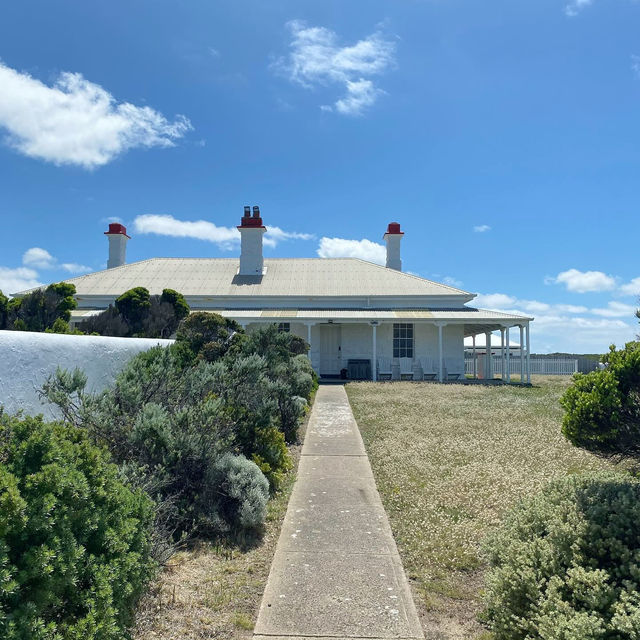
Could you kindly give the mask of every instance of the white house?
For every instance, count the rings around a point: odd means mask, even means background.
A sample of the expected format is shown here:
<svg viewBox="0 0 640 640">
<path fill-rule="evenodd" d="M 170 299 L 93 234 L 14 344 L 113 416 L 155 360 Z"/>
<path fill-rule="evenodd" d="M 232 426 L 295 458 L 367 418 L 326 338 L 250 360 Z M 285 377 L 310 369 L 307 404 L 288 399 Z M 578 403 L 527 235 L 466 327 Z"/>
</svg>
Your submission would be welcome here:
<svg viewBox="0 0 640 640">
<path fill-rule="evenodd" d="M 464 338 L 472 336 L 499 331 L 508 337 L 510 327 L 519 327 L 521 343 L 528 347 L 520 352 L 524 372 L 528 372 L 529 323 L 533 318 L 478 309 L 468 305 L 476 295 L 401 271 L 401 242 L 404 235 L 398 223 L 390 223 L 384 237 L 387 249 L 387 262 L 385 267 L 355 258 L 263 259 L 262 242 L 265 229 L 258 207 L 246 207 L 239 227 L 241 249 L 240 258 L 155 258 L 128 264 L 124 261 L 128 239 L 124 225 L 109 224 L 109 269 L 67 280 L 76 286 L 78 307 L 71 318 L 75 322 L 106 307 L 125 291 L 136 286 L 146 287 L 152 294 L 160 294 L 165 287 L 183 293 L 193 311 L 212 311 L 235 320 L 248 330 L 265 323 L 277 323 L 280 328 L 303 337 L 311 346 L 310 361 L 321 377 L 341 377 L 378 380 L 387 379 L 437 380 L 442 381 L 464 379 Z M 508 346 L 503 351 L 505 359 L 511 357 Z M 529 373 L 523 373 L 521 381 L 529 381 Z"/>
</svg>

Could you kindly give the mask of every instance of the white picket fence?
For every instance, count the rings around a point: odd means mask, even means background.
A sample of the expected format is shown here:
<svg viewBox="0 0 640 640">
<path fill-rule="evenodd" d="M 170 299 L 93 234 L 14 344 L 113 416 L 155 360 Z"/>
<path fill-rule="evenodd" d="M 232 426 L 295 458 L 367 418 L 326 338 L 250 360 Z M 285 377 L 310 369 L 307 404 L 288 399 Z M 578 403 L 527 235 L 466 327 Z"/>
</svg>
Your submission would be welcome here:
<svg viewBox="0 0 640 640">
<path fill-rule="evenodd" d="M 530 360 L 531 374 L 552 375 L 572 375 L 578 371 L 578 359 L 537 358 L 533 356 Z M 521 375 L 521 361 L 519 355 L 510 358 L 509 365 L 510 375 Z M 497 376 L 502 376 L 502 358 L 499 356 L 493 356 L 493 374 Z M 469 375 L 474 375 L 474 368 L 473 357 L 465 359 L 465 373 Z M 477 359 L 484 358 L 484 355 L 478 355 Z M 480 363 L 476 369 L 480 371 Z M 525 361 L 525 373 L 526 371 L 526 359 Z"/>
</svg>

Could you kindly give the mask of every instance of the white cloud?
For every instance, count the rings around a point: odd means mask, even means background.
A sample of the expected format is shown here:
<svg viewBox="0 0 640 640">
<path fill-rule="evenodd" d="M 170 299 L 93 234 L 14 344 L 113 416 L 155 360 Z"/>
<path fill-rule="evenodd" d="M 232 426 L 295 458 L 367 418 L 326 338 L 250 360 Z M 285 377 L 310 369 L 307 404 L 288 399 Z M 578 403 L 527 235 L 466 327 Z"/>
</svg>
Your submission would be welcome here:
<svg viewBox="0 0 640 640">
<path fill-rule="evenodd" d="M 473 228 L 474 232 L 481 233 L 487 232 L 488 231 L 492 228 L 488 225 L 484 224 L 482 225 L 474 226 Z"/>
<path fill-rule="evenodd" d="M 292 36 L 290 56 L 286 59 L 280 58 L 274 65 L 277 70 L 285 74 L 290 80 L 308 88 L 336 84 L 344 86 L 347 94 L 335 102 L 333 106 L 323 105 L 323 110 L 333 110 L 346 115 L 360 115 L 377 100 L 383 91 L 375 86 L 370 77 L 383 72 L 394 64 L 395 43 L 384 38 L 381 33 L 376 32 L 359 41 L 355 45 L 339 47 L 337 33 L 323 27 L 308 27 L 303 21 L 295 20 L 287 23 Z"/>
<path fill-rule="evenodd" d="M 560 273 L 554 278 L 546 281 L 565 285 L 568 291 L 579 293 L 608 291 L 614 289 L 616 285 L 615 278 L 600 271 L 590 271 L 582 272 L 576 269 L 570 269 Z"/>
<path fill-rule="evenodd" d="M 604 353 L 612 342 L 621 346 L 626 342 L 634 339 L 637 327 L 620 319 L 612 319 L 618 316 L 622 317 L 622 307 L 612 301 L 607 309 L 589 309 L 585 306 L 564 304 L 551 304 L 534 300 L 521 300 L 507 294 L 495 293 L 478 295 L 469 305 L 499 310 L 503 312 L 534 316 L 536 320 L 531 324 L 532 352 L 552 352 L 556 351 L 580 353 Z M 601 317 L 588 317 L 588 313 L 603 316 Z M 631 319 L 633 314 L 624 313 Z"/>
<path fill-rule="evenodd" d="M 214 243 L 224 250 L 233 250 L 240 241 L 240 235 L 236 227 L 226 227 L 218 226 L 211 222 L 203 220 L 193 221 L 185 221 L 179 220 L 170 215 L 145 214 L 136 217 L 133 223 L 134 231 L 141 234 L 153 234 L 166 236 L 198 239 Z M 312 238 L 311 234 L 284 231 L 278 227 L 268 226 L 264 238 L 264 245 L 274 247 L 281 241 L 292 239 L 308 240 Z"/>
<path fill-rule="evenodd" d="M 21 291 L 41 286 L 42 283 L 38 281 L 38 275 L 36 271 L 30 268 L 22 267 L 14 268 L 0 267 L 0 289 L 6 296 Z"/>
<path fill-rule="evenodd" d="M 27 250 L 23 255 L 22 261 L 24 265 L 33 269 L 44 269 L 48 270 L 57 269 L 62 269 L 70 273 L 84 273 L 92 271 L 91 267 L 76 263 L 58 263 L 57 259 L 46 250 L 38 247 L 34 247 Z"/>
<path fill-rule="evenodd" d="M 620 286 L 619 291 L 622 295 L 635 296 L 640 296 L 640 276 L 631 280 L 630 282 Z"/>
<path fill-rule="evenodd" d="M 516 298 L 500 293 L 496 293 L 492 294 L 478 294 L 469 304 L 482 308 L 499 310 L 505 308 L 511 307 L 517 303 Z"/>
<path fill-rule="evenodd" d="M 8 133 L 7 141 L 10 146 L 27 156 L 60 165 L 65 164 L 76 165 L 89 169 L 104 165 L 128 150 L 137 147 L 169 147 L 193 127 L 185 116 L 177 116 L 174 122 L 168 121 L 161 113 L 149 107 L 138 107 L 128 102 L 117 102 L 111 94 L 99 85 L 88 81 L 79 73 L 62 73 L 53 85 L 49 86 L 25 73 L 21 73 L 0 62 L 0 124 Z"/>
<path fill-rule="evenodd" d="M 624 317 L 631 318 L 635 315 L 637 308 L 639 307 L 614 301 L 610 301 L 606 308 L 595 308 L 590 311 L 594 314 L 605 317 Z"/>
<path fill-rule="evenodd" d="M 76 263 L 63 263 L 58 266 L 68 272 L 74 274 L 86 273 L 92 271 L 92 268 L 88 266 Z"/>
<path fill-rule="evenodd" d="M 573 17 L 577 15 L 580 11 L 593 3 L 593 0 L 571 0 L 565 7 L 565 12 L 567 16 Z"/>
<path fill-rule="evenodd" d="M 358 240 L 352 240 L 340 238 L 335 238 L 321 237 L 317 254 L 321 258 L 328 258 L 349 257 L 358 258 L 378 264 L 383 265 L 386 263 L 386 251 L 385 247 L 366 239 Z"/>
<path fill-rule="evenodd" d="M 51 269 L 55 267 L 56 261 L 54 257 L 46 250 L 38 247 L 34 247 L 27 250 L 23 255 L 22 261 L 25 266 L 32 267 L 38 269 Z"/>
</svg>

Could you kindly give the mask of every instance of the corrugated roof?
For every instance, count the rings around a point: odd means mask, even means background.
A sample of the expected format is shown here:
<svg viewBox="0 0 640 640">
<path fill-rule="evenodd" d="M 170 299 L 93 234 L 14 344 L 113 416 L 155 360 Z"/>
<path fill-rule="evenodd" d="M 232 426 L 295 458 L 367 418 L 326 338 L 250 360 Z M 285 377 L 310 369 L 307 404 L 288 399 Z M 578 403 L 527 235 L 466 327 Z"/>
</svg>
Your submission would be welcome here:
<svg viewBox="0 0 640 640">
<path fill-rule="evenodd" d="M 265 259 L 266 273 L 262 276 L 237 276 L 239 260 L 219 258 L 154 258 L 66 280 L 76 285 L 77 296 L 117 296 L 136 286 L 146 287 L 152 294 L 160 294 L 163 288 L 175 289 L 186 296 L 306 296 L 310 297 L 359 296 L 464 296 L 470 298 L 472 294 L 452 287 L 354 258 L 335 258 Z"/>
</svg>

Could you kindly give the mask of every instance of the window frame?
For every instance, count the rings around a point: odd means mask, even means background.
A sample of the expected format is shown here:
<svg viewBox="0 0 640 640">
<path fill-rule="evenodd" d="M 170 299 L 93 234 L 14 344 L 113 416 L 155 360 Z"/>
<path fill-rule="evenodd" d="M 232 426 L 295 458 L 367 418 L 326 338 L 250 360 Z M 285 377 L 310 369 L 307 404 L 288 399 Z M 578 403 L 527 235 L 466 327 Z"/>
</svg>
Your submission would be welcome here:
<svg viewBox="0 0 640 640">
<path fill-rule="evenodd" d="M 393 358 L 413 358 L 415 349 L 415 329 L 413 323 L 393 323 L 392 332 L 392 338 Z"/>
</svg>

